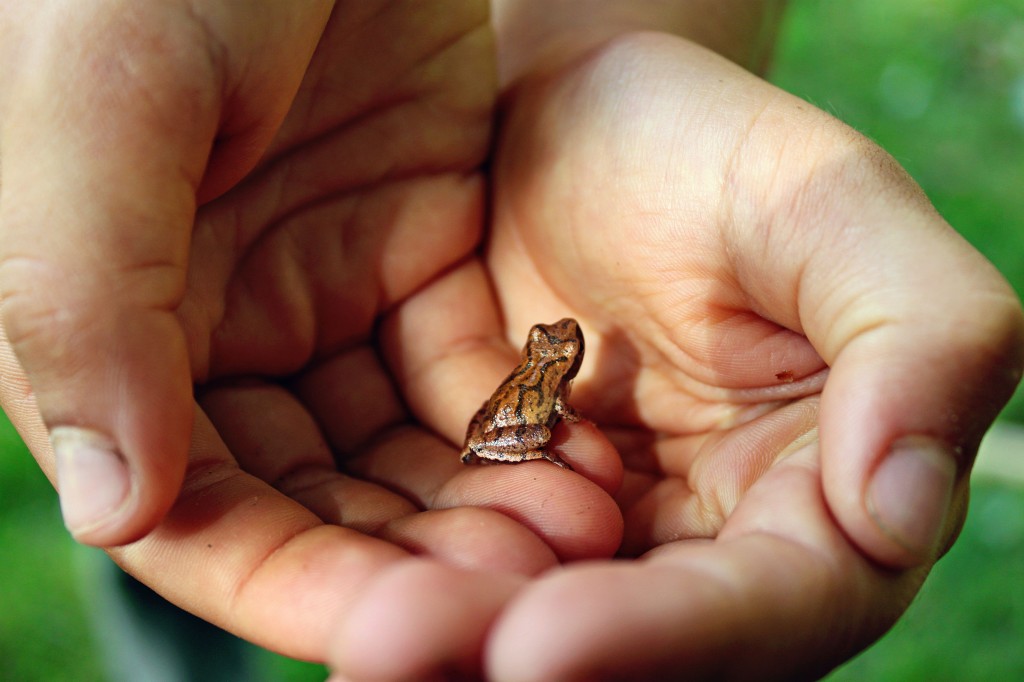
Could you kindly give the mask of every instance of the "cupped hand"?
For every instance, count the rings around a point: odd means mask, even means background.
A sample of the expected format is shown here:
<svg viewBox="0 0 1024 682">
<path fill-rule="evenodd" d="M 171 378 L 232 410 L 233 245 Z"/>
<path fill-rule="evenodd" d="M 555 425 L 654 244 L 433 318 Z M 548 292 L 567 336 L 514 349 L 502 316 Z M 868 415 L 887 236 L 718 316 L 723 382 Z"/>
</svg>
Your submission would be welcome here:
<svg viewBox="0 0 1024 682">
<path fill-rule="evenodd" d="M 507 94 L 489 197 L 480 168 L 490 148 L 493 58 L 484 6 L 470 3 L 325 3 L 253 16 L 176 14 L 173 4 L 126 13 L 93 3 L 82 17 L 46 11 L 46 2 L 4 7 L 31 29 L 1 42 L 7 70 L 0 107 L 2 265 L 4 406 L 60 490 L 68 525 L 82 542 L 126 545 L 111 552 L 123 566 L 180 604 L 241 634 L 290 655 L 324 660 L 359 680 L 485 671 L 497 679 L 562 679 L 608 675 L 816 672 L 836 663 L 891 624 L 962 520 L 970 461 L 978 439 L 1019 375 L 1020 312 L 1003 281 L 943 224 L 889 158 L 843 126 L 697 47 L 663 36 L 630 36 L 539 70 Z M 627 471 L 593 425 L 562 430 L 557 446 L 578 474 L 542 463 L 464 469 L 455 455 L 466 421 L 514 360 L 530 324 L 569 314 L 583 323 L 589 350 L 572 401 L 614 440 Z M 528 582 L 560 561 L 607 558 L 620 546 L 631 562 L 576 564 Z"/>
<path fill-rule="evenodd" d="M 487 669 L 495 679 L 789 678 L 819 675 L 871 642 L 894 622 L 957 533 L 966 512 L 969 473 L 978 442 L 1020 377 L 1024 333 L 1019 302 L 1001 277 L 939 218 L 920 191 L 888 155 L 844 125 L 700 47 L 665 34 L 620 35 L 581 54 L 564 54 L 512 85 L 496 155 L 494 225 L 487 258 L 501 306 L 516 327 L 527 323 L 539 299 L 573 312 L 588 334 L 588 360 L 574 390 L 575 402 L 616 443 L 627 471 L 616 499 L 626 520 L 623 552 L 637 560 L 569 566 L 525 587 L 503 612 L 487 643 Z"/>
<path fill-rule="evenodd" d="M 587 478 L 541 462 L 515 467 L 463 467 L 456 452 L 469 418 L 516 359 L 522 338 L 509 342 L 478 253 L 488 198 L 480 168 L 490 147 L 496 80 L 492 34 L 484 2 L 360 2 L 267 4 L 258 11 L 233 5 L 176 3 L 6 4 L 2 16 L 2 197 L 0 212 L 4 407 L 59 490 L 67 526 L 79 541 L 104 547 L 126 569 L 176 603 L 245 637 L 292 656 L 324 660 L 332 646 L 349 666 L 382 661 L 408 676 L 443 664 L 474 672 L 486 629 L 503 602 L 525 579 L 566 560 L 611 556 L 621 542 L 622 517 L 610 496 L 622 474 L 612 447 L 592 425 L 555 435 L 565 455 Z"/>
</svg>

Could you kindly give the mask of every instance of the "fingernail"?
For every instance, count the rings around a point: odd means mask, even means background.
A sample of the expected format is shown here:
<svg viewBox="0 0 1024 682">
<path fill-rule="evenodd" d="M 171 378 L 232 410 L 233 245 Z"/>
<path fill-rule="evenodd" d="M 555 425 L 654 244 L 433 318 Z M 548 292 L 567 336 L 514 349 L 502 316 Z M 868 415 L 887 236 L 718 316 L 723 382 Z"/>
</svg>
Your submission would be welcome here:
<svg viewBox="0 0 1024 682">
<path fill-rule="evenodd" d="M 74 536 L 87 531 L 107 521 L 124 506 L 130 492 L 130 479 L 128 470 L 124 461 L 109 438 L 92 431 L 75 427 L 57 427 L 51 430 L 51 441 L 56 457 L 57 479 L 62 513 L 66 527 Z"/>
<path fill-rule="evenodd" d="M 881 463 L 869 485 L 866 502 L 868 511 L 882 531 L 902 547 L 919 556 L 928 557 L 935 551 L 946 521 L 956 477 L 956 463 L 950 451 L 931 439 L 923 437 L 908 437 L 895 443 L 885 460 Z"/>
</svg>

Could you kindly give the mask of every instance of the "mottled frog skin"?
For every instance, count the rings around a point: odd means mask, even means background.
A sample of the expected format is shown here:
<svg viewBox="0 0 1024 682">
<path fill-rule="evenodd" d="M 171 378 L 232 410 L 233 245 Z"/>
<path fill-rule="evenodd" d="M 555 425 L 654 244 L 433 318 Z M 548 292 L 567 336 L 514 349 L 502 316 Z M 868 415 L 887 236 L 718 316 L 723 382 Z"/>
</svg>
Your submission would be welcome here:
<svg viewBox="0 0 1024 682">
<path fill-rule="evenodd" d="M 462 463 L 494 462 L 515 463 L 543 458 L 565 469 L 572 469 L 568 464 L 545 448 L 551 438 L 551 429 L 560 418 L 570 422 L 579 422 L 580 416 L 567 402 L 572 380 L 577 375 L 584 356 L 584 340 L 582 332 L 574 319 L 566 318 L 550 325 L 538 324 L 531 328 L 520 362 L 470 421 L 461 457 Z"/>
</svg>

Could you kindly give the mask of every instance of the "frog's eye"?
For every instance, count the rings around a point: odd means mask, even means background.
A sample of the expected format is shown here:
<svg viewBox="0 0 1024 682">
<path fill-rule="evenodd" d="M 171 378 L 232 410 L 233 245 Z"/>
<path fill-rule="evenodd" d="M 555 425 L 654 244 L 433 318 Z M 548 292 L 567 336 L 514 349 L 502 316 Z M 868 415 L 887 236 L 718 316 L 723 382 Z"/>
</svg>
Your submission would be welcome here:
<svg viewBox="0 0 1024 682">
<path fill-rule="evenodd" d="M 585 348 L 585 344 L 583 332 L 581 328 L 577 327 L 576 330 L 576 341 L 578 345 L 578 351 L 581 356 Z"/>
<path fill-rule="evenodd" d="M 533 348 L 537 348 L 545 344 L 547 340 L 547 335 L 543 329 L 538 325 L 531 328 L 527 342 L 524 351 L 529 351 Z"/>
</svg>

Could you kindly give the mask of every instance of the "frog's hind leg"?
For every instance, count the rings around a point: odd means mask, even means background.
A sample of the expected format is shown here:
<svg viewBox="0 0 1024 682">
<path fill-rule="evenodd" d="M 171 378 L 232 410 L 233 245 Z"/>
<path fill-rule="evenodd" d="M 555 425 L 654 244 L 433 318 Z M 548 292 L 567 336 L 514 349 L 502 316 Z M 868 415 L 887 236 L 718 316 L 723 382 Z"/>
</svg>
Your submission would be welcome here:
<svg viewBox="0 0 1024 682">
<path fill-rule="evenodd" d="M 580 421 L 583 419 L 582 415 L 565 400 L 559 395 L 554 404 L 554 409 L 561 419 L 570 423 L 575 423 Z"/>
<path fill-rule="evenodd" d="M 520 461 L 527 461 L 543 459 L 548 461 L 564 469 L 571 471 L 574 469 L 569 464 L 554 454 L 546 450 L 538 449 L 540 450 L 532 450 L 522 454 Z"/>
</svg>

